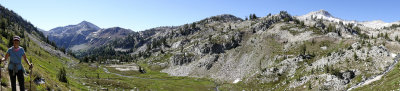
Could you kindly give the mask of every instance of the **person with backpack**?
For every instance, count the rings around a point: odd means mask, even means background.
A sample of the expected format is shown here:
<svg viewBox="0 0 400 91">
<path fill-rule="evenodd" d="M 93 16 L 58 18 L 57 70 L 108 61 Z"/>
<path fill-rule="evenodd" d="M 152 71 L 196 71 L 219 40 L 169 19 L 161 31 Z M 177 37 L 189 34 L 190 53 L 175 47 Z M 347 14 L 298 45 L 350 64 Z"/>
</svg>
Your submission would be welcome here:
<svg viewBox="0 0 400 91">
<path fill-rule="evenodd" d="M 12 91 L 16 91 L 16 77 L 18 78 L 18 82 L 20 86 L 20 90 L 23 91 L 25 90 L 24 81 L 24 73 L 25 71 L 22 65 L 21 57 L 22 58 L 23 58 L 28 65 L 31 70 L 33 68 L 33 64 L 29 62 L 25 54 L 25 52 L 23 48 L 19 46 L 20 42 L 20 37 L 18 36 L 14 36 L 13 39 L 13 46 L 9 48 L 6 55 L 0 61 L 6 61 L 10 56 L 10 61 L 8 65 L 8 69 L 11 83 Z"/>
</svg>

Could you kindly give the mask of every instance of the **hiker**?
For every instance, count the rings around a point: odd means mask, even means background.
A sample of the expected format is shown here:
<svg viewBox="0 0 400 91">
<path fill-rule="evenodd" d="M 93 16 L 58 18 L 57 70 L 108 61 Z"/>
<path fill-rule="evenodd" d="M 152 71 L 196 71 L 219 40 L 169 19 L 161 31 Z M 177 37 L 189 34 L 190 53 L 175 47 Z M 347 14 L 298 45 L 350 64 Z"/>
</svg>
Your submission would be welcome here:
<svg viewBox="0 0 400 91">
<path fill-rule="evenodd" d="M 30 63 L 27 58 L 25 54 L 25 52 L 23 48 L 19 46 L 20 41 L 20 37 L 18 36 L 14 36 L 13 39 L 13 46 L 8 49 L 6 56 L 1 59 L 0 61 L 6 61 L 10 56 L 10 61 L 8 65 L 8 69 L 11 82 L 12 91 L 16 91 L 16 77 L 17 75 L 19 86 L 20 86 L 20 90 L 23 91 L 25 90 L 24 81 L 24 75 L 23 75 L 25 71 L 22 65 L 21 57 L 22 58 L 23 56 L 23 58 L 27 64 L 28 64 L 30 69 L 33 68 L 33 64 Z"/>
</svg>

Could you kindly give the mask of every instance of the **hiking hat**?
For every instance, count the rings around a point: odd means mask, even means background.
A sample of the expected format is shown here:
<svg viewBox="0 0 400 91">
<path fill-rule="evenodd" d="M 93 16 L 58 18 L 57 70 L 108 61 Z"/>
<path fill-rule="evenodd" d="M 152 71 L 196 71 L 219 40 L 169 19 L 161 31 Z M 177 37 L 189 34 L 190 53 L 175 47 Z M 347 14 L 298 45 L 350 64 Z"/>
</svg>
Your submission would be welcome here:
<svg viewBox="0 0 400 91">
<path fill-rule="evenodd" d="M 13 38 L 14 42 L 15 40 L 20 41 L 20 37 L 18 36 L 14 36 Z"/>
</svg>

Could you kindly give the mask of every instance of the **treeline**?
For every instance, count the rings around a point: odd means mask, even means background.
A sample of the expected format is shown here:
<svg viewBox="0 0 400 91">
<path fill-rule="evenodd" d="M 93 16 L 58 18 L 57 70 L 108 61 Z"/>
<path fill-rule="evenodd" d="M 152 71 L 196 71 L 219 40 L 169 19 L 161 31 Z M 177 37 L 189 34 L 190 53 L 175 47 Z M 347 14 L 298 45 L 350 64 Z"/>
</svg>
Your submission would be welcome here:
<svg viewBox="0 0 400 91">
<path fill-rule="evenodd" d="M 134 58 L 130 56 L 129 52 L 130 53 L 134 51 L 130 50 L 124 51 L 115 51 L 115 50 L 112 46 L 108 45 L 107 46 L 97 47 L 99 48 L 90 49 L 85 52 L 80 52 L 76 53 L 78 54 L 77 56 L 80 60 L 80 62 L 87 62 L 85 63 L 92 62 L 104 62 L 110 59 L 116 59 L 121 61 L 119 62 L 131 62 Z"/>
<path fill-rule="evenodd" d="M 395 29 L 399 27 L 400 27 L 400 24 L 392 24 L 392 25 L 387 27 L 383 27 L 383 29 Z"/>
<path fill-rule="evenodd" d="M 99 47 L 87 50 L 87 51 L 80 52 L 76 52 L 76 57 L 80 59 L 82 63 L 83 62 L 96 62 L 103 63 L 107 61 L 115 59 L 120 61 L 118 62 L 135 62 L 136 60 L 137 59 L 142 58 L 146 58 L 150 57 L 152 53 L 157 52 L 165 53 L 162 47 L 170 47 L 170 46 L 167 42 L 167 37 L 158 38 L 152 39 L 142 39 L 144 38 L 136 39 L 132 38 L 133 36 L 127 36 L 130 37 L 135 40 L 139 40 L 136 42 L 132 42 L 133 47 L 129 48 L 125 48 L 128 50 L 116 51 L 115 48 L 120 48 L 115 46 L 119 45 L 119 41 L 125 41 L 123 40 L 115 40 L 109 44 Z M 133 52 L 137 50 L 137 48 L 142 47 L 142 46 L 146 46 L 146 50 L 142 51 L 139 52 L 135 54 L 130 54 Z"/>
</svg>

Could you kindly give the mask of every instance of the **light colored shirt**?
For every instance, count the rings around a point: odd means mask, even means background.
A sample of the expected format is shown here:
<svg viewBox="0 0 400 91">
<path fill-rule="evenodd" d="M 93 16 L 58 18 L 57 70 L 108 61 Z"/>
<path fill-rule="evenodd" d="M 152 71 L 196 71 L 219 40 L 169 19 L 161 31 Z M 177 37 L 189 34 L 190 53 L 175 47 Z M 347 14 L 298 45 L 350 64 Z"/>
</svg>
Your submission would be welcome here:
<svg viewBox="0 0 400 91">
<path fill-rule="evenodd" d="M 23 69 L 22 62 L 21 60 L 23 55 L 25 55 L 25 52 L 23 48 L 22 47 L 16 48 L 13 47 L 9 48 L 7 52 L 10 56 L 10 62 L 8 66 L 8 69 L 11 70 L 15 67 L 13 66 L 17 66 L 17 70 L 21 70 Z"/>
</svg>

